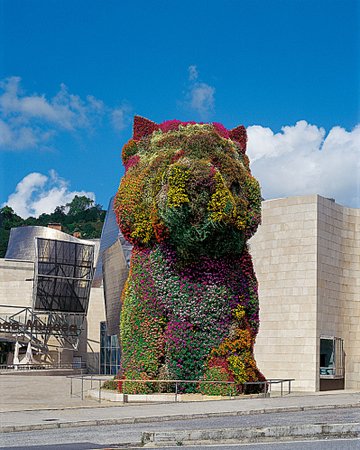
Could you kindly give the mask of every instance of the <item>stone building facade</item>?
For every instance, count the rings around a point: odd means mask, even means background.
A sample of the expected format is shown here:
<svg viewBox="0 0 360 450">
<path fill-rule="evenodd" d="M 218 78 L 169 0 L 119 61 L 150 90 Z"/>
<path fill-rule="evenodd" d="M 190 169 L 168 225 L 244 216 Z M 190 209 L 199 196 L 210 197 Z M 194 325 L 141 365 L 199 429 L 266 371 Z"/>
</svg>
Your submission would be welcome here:
<svg viewBox="0 0 360 450">
<path fill-rule="evenodd" d="M 294 390 L 309 391 L 344 388 L 349 389 L 360 389 L 360 209 L 347 208 L 318 195 L 304 196 L 263 201 L 262 224 L 249 244 L 259 285 L 260 317 L 260 328 L 255 347 L 255 353 L 258 366 L 267 378 L 294 378 Z M 76 352 L 53 348 L 52 361 L 70 362 L 81 358 L 91 372 L 116 373 L 119 355 L 116 335 L 106 336 L 106 326 L 116 329 L 119 325 L 107 323 L 101 271 L 92 286 L 85 326 Z M 0 259 L 0 304 L 31 307 L 32 301 L 34 262 L 12 259 Z M 123 245 L 112 219 L 111 202 L 109 216 L 103 234 L 109 242 L 100 251 L 99 266 L 102 250 L 105 255 L 102 259 L 107 263 L 106 248 L 119 241 Z M 108 283 L 108 299 L 119 297 L 119 287 L 114 288 Z"/>
<path fill-rule="evenodd" d="M 80 240 L 66 234 L 55 228 L 33 227 L 24 227 L 20 229 L 14 229 L 14 236 L 10 240 L 6 258 L 0 259 L 0 342 L 9 343 L 13 349 L 16 339 L 22 345 L 24 350 L 28 341 L 31 337 L 30 333 L 25 335 L 14 333 L 6 333 L 2 328 L 1 323 L 9 323 L 11 316 L 15 315 L 14 319 L 24 324 L 32 317 L 28 314 L 33 305 L 34 267 L 34 236 L 40 236 L 52 239 L 65 240 L 75 242 L 87 243 L 95 246 L 95 259 L 97 258 L 99 242 L 93 241 Z M 42 342 L 33 340 L 36 361 L 63 365 L 84 363 L 90 371 L 98 373 L 100 365 L 100 322 L 105 322 L 105 315 L 104 296 L 102 287 L 92 287 L 90 291 L 89 304 L 78 346 L 76 350 L 67 345 L 62 346 L 57 339 L 51 337 L 48 342 L 48 350 L 45 355 L 41 350 L 37 353 L 37 344 Z M 7 355 L 2 355 L 2 365 L 12 364 L 13 358 L 13 352 L 10 347 Z"/>
<path fill-rule="evenodd" d="M 260 314 L 260 328 L 255 348 L 256 358 L 259 366 L 267 378 L 295 378 L 294 386 L 295 390 L 310 391 L 345 388 L 360 389 L 360 209 L 347 208 L 318 195 L 269 200 L 263 202 L 262 225 L 249 243 L 259 284 Z"/>
</svg>

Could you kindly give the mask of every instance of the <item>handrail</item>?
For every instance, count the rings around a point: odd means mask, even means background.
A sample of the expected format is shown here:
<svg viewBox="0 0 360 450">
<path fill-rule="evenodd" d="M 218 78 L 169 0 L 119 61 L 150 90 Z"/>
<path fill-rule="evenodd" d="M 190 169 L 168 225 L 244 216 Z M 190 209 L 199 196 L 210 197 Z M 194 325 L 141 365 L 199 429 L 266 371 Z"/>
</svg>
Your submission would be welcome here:
<svg viewBox="0 0 360 450">
<path fill-rule="evenodd" d="M 0 371 L 27 370 L 40 370 L 63 369 L 77 369 L 86 370 L 86 365 L 85 361 L 80 363 L 50 363 L 28 364 L 18 364 L 4 365 L 0 365 Z"/>
<path fill-rule="evenodd" d="M 92 388 L 94 380 L 99 382 L 99 403 L 101 403 L 101 382 L 108 380 L 121 382 L 155 383 L 160 383 L 175 384 L 175 402 L 177 402 L 178 394 L 178 384 L 180 383 L 184 384 L 188 383 L 211 384 L 219 384 L 238 385 L 240 384 L 232 381 L 214 380 L 196 380 L 166 379 L 120 379 L 108 378 L 110 376 L 89 374 L 87 375 L 70 375 L 66 377 L 71 379 L 70 394 L 71 397 L 77 394 L 73 394 L 73 379 L 77 379 L 81 380 L 81 399 L 84 399 L 84 381 L 91 381 L 91 390 Z M 248 382 L 240 383 L 244 388 L 244 393 L 247 386 L 256 385 L 263 385 L 264 387 L 262 394 L 265 398 L 271 395 L 271 385 L 280 384 L 281 397 L 284 395 L 284 383 L 288 383 L 287 395 L 291 393 L 291 384 L 295 379 L 285 378 L 287 379 L 269 379 L 264 381 Z M 127 404 L 129 394 L 123 393 L 123 402 Z M 236 398 L 232 395 L 229 390 L 229 398 Z"/>
</svg>

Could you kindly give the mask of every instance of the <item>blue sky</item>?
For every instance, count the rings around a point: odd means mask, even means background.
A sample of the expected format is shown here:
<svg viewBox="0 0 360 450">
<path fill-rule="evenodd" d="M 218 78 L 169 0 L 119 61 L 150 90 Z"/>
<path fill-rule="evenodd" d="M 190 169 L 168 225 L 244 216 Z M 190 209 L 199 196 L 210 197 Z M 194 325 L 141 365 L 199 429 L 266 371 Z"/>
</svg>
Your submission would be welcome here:
<svg viewBox="0 0 360 450">
<path fill-rule="evenodd" d="M 104 206 L 116 191 L 123 172 L 120 156 L 122 146 L 131 136 L 132 115 L 139 114 L 158 122 L 175 118 L 182 120 L 217 121 L 230 128 L 242 123 L 248 128 L 250 156 L 254 175 L 261 181 L 264 198 L 315 193 L 336 198 L 341 203 L 360 208 L 359 52 L 359 2 L 350 0 L 258 0 L 178 1 L 24 0 L 0 0 L 0 34 L 1 48 L 0 71 L 0 204 L 8 203 L 21 215 L 37 215 L 71 199 L 75 193 L 88 193 Z"/>
</svg>

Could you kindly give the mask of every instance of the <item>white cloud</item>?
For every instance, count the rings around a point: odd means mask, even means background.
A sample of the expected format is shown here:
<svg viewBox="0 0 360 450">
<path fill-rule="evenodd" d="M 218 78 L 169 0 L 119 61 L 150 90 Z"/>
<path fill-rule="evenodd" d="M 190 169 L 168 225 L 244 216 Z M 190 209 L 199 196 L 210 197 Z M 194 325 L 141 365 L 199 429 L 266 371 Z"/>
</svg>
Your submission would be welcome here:
<svg viewBox="0 0 360 450">
<path fill-rule="evenodd" d="M 95 201 L 95 195 L 93 192 L 77 191 L 69 191 L 69 182 L 63 179 L 52 169 L 47 175 L 35 172 L 26 175 L 17 185 L 14 193 L 9 196 L 7 201 L 2 206 L 8 205 L 20 216 L 24 218 L 31 216 L 37 217 L 43 213 L 52 213 L 57 206 L 61 206 L 71 202 L 75 195 L 88 197 Z"/>
<path fill-rule="evenodd" d="M 0 118 L 0 149 L 15 150 L 19 150 L 37 147 L 41 145 L 45 145 L 55 134 L 55 130 L 45 129 L 34 124 L 20 124 L 16 121 L 11 119 L 6 122 Z"/>
<path fill-rule="evenodd" d="M 205 83 L 196 83 L 190 90 L 190 104 L 191 108 L 198 112 L 198 113 L 202 119 L 206 119 L 211 112 L 213 112 L 215 100 L 214 101 L 215 88 L 210 86 Z"/>
<path fill-rule="evenodd" d="M 354 207 L 360 207 L 360 125 L 356 126 L 351 132 L 339 127 L 333 127 L 327 135 L 324 129 L 301 120 L 293 126 L 284 126 L 279 133 L 274 134 L 272 130 L 257 125 L 248 127 L 248 153 L 251 163 L 252 173 L 260 182 L 262 186 L 263 197 L 268 199 L 295 195 L 318 194 L 327 197 L 335 198 L 338 203 Z"/>
<path fill-rule="evenodd" d="M 186 101 L 185 103 L 187 107 L 195 111 L 199 115 L 202 120 L 206 120 L 214 111 L 215 101 L 215 88 L 203 82 L 198 81 L 199 75 L 196 65 L 191 65 L 188 67 L 189 79 L 189 84 L 188 89 L 186 93 Z"/>
<path fill-rule="evenodd" d="M 111 114 L 112 124 L 115 130 L 120 131 L 126 128 L 130 123 L 130 118 L 131 106 L 125 104 L 113 110 Z"/>
<path fill-rule="evenodd" d="M 10 77 L 0 82 L 0 149 L 11 150 L 29 149 L 43 146 L 57 134 L 67 132 L 77 132 L 91 129 L 99 125 L 104 117 L 111 119 L 117 130 L 119 120 L 114 122 L 113 116 L 118 114 L 118 109 L 114 110 L 108 107 L 100 100 L 89 94 L 84 98 L 70 93 L 65 85 L 61 84 L 59 92 L 53 97 L 48 99 L 44 94 L 37 94 L 25 95 L 21 87 L 21 77 Z M 126 123 L 126 114 L 130 111 L 123 108 L 123 123 Z"/>
</svg>

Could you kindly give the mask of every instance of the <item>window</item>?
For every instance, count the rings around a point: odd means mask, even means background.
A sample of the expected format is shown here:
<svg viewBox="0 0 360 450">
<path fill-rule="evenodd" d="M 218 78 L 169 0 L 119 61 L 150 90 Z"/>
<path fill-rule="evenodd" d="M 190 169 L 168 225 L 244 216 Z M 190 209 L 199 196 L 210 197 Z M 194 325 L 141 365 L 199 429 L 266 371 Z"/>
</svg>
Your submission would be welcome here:
<svg viewBox="0 0 360 450">
<path fill-rule="evenodd" d="M 320 378 L 344 378 L 344 358 L 343 343 L 343 339 L 336 337 L 327 337 L 323 336 L 325 337 L 320 337 Z"/>
<path fill-rule="evenodd" d="M 118 339 L 117 335 L 108 336 L 106 329 L 106 322 L 101 322 L 100 325 L 100 373 L 108 375 L 116 375 L 119 370 L 120 366 L 120 348 Z"/>
</svg>

